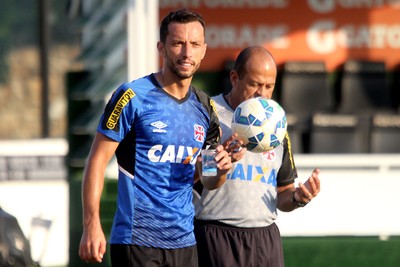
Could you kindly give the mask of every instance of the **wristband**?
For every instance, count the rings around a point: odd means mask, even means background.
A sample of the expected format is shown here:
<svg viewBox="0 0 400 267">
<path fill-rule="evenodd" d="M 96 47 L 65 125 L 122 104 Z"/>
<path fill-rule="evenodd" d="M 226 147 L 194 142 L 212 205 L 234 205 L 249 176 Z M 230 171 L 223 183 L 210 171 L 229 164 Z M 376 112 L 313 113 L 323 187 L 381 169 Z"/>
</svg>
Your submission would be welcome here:
<svg viewBox="0 0 400 267">
<path fill-rule="evenodd" d="M 306 206 L 309 202 L 298 202 L 295 197 L 296 190 L 295 190 L 292 195 L 291 198 L 291 203 L 297 206 L 298 207 L 302 207 Z"/>
</svg>

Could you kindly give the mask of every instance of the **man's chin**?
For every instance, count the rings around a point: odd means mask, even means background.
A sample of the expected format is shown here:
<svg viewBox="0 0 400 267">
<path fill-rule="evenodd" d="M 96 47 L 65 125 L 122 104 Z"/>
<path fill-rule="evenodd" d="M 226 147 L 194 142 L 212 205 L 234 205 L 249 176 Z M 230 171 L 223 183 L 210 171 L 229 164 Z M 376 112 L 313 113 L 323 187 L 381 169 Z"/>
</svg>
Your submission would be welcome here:
<svg viewBox="0 0 400 267">
<path fill-rule="evenodd" d="M 176 73 L 177 76 L 182 79 L 188 79 L 193 77 L 194 73 L 192 72 L 180 72 Z"/>
</svg>

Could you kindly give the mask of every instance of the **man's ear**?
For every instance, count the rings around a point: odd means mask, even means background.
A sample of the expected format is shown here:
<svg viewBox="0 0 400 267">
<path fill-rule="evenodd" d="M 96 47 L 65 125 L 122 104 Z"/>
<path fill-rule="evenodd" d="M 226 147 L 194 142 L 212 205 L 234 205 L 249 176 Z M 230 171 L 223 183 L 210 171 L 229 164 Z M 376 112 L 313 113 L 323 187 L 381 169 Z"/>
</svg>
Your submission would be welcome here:
<svg viewBox="0 0 400 267">
<path fill-rule="evenodd" d="M 235 71 L 237 70 L 231 70 L 230 73 L 230 77 L 231 85 L 234 86 L 237 82 L 237 81 L 239 78 L 239 76 L 237 72 Z"/>
<path fill-rule="evenodd" d="M 159 55 L 163 56 L 164 54 L 164 44 L 160 41 L 158 41 L 157 44 L 157 48 Z"/>
<path fill-rule="evenodd" d="M 203 60 L 205 56 L 207 48 L 207 44 L 205 42 L 204 46 L 204 50 L 203 55 L 201 59 Z"/>
</svg>

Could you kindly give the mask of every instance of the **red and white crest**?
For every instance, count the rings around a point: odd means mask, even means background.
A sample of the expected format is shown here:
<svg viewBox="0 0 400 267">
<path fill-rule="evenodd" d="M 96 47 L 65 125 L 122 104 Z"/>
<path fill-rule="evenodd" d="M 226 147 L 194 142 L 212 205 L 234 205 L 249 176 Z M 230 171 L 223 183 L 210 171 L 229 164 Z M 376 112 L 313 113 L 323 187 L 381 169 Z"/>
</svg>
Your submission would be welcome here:
<svg viewBox="0 0 400 267">
<path fill-rule="evenodd" d="M 194 127 L 194 137 L 196 141 L 200 142 L 204 142 L 205 133 L 204 131 L 204 127 L 200 125 L 195 124 Z"/>
</svg>

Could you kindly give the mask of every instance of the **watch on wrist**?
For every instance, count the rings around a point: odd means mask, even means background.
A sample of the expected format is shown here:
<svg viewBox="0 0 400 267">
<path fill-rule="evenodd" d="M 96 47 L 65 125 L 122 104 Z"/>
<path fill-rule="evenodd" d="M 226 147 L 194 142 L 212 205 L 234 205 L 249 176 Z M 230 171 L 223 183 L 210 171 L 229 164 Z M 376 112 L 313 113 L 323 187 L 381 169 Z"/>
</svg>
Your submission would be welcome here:
<svg viewBox="0 0 400 267">
<path fill-rule="evenodd" d="M 291 199 L 291 203 L 297 206 L 298 207 L 303 207 L 307 205 L 309 203 L 307 202 L 300 202 L 296 200 L 295 196 L 296 190 L 295 190 L 292 195 Z"/>
</svg>

